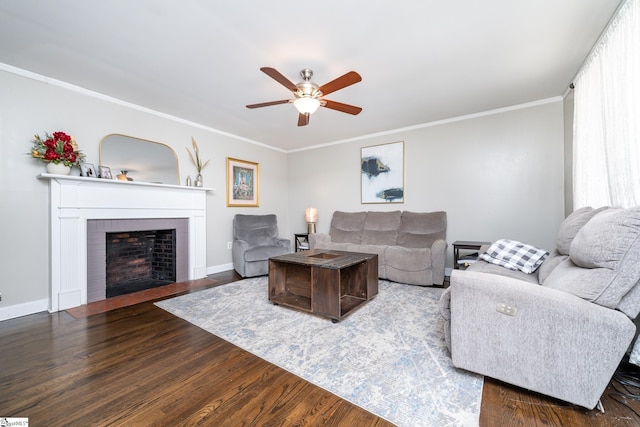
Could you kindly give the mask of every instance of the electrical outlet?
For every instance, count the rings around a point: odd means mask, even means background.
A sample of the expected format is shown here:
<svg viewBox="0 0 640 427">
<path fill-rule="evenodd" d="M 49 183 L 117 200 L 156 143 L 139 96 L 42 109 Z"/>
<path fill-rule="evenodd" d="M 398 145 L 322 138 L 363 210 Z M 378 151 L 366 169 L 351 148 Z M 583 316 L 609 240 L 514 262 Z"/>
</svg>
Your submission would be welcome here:
<svg viewBox="0 0 640 427">
<path fill-rule="evenodd" d="M 232 242 L 227 242 L 227 249 L 232 249 Z"/>
</svg>

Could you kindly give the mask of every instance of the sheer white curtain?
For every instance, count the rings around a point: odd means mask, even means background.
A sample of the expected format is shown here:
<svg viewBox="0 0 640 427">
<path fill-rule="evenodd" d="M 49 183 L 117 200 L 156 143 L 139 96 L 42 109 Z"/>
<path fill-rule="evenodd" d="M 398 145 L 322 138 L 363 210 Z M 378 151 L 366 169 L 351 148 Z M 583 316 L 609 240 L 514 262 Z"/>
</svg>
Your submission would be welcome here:
<svg viewBox="0 0 640 427">
<path fill-rule="evenodd" d="M 586 206 L 600 207 L 605 205 L 627 207 L 640 205 L 640 0 L 628 0 L 621 8 L 574 81 L 575 85 L 573 183 L 574 209 Z"/>
</svg>

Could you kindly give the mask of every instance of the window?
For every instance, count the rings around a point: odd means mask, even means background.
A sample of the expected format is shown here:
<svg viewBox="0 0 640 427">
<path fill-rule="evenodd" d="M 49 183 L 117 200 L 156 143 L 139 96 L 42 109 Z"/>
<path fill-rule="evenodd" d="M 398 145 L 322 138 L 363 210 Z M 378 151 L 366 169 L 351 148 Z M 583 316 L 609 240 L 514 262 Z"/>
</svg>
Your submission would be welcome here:
<svg viewBox="0 0 640 427">
<path fill-rule="evenodd" d="M 586 206 L 600 207 L 605 205 L 627 207 L 640 205 L 640 0 L 628 0 L 621 7 L 575 79 L 574 142 L 573 176 L 574 209 Z"/>
</svg>

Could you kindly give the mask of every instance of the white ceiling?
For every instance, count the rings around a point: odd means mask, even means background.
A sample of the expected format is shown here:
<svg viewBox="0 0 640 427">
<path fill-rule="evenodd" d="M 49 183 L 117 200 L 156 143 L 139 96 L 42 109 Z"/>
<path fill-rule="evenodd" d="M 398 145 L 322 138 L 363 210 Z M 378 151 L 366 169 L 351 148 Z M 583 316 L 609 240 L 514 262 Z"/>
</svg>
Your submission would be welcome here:
<svg viewBox="0 0 640 427">
<path fill-rule="evenodd" d="M 468 0 L 446 1 L 424 0 L 371 0 L 367 1 L 327 0 L 321 2 L 240 0 L 232 1 L 176 0 L 1 0 L 0 5 L 0 62 L 287 151 L 424 124 L 439 120 L 561 96 L 617 8 L 621 0 Z M 363 107 L 358 117 L 324 108 L 312 115 L 309 126 L 297 127 L 297 112 L 290 103 L 251 110 L 244 105 L 290 98 L 290 92 L 258 69 L 264 66 L 274 67 L 295 83 L 302 68 L 312 68 L 315 82 L 321 85 L 353 69 L 362 75 L 362 82 L 328 95 L 328 99 Z"/>
</svg>

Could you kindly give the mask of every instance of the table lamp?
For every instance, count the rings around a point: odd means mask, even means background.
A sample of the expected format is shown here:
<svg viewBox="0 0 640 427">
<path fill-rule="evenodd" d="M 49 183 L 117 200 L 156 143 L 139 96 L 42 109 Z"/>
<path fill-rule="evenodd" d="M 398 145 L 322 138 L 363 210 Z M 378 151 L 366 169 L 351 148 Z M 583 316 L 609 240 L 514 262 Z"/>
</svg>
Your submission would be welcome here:
<svg viewBox="0 0 640 427">
<path fill-rule="evenodd" d="M 310 207 L 305 210 L 305 221 L 307 222 L 308 226 L 308 233 L 316 233 L 316 224 L 318 217 L 318 211 L 316 208 Z"/>
</svg>

